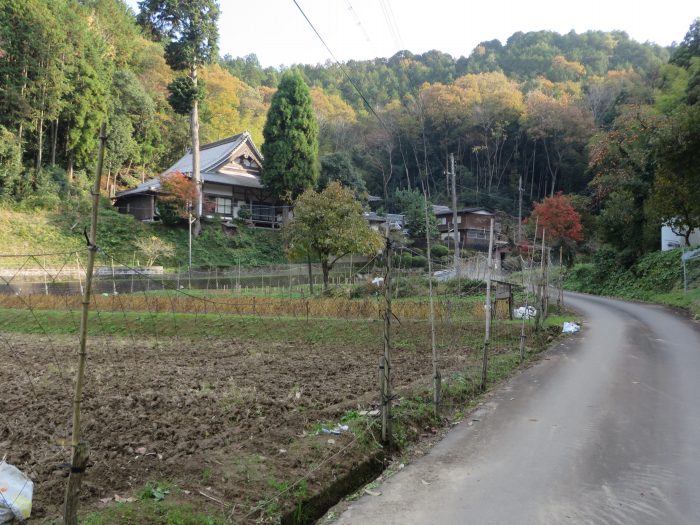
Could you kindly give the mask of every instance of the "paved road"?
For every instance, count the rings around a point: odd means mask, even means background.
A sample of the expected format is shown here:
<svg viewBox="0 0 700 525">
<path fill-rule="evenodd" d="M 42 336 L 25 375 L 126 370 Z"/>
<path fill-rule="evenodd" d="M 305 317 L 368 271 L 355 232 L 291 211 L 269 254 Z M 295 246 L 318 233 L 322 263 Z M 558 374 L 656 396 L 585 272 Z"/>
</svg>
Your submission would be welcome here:
<svg viewBox="0 0 700 525">
<path fill-rule="evenodd" d="M 426 456 L 411 464 L 379 487 L 382 496 L 364 496 L 339 517 L 340 525 L 391 524 L 621 524 L 700 524 L 700 331 L 695 324 L 663 308 L 569 293 L 567 302 L 584 315 L 584 330 L 557 347 L 543 361 L 524 372 L 493 395 L 475 415 L 457 427 Z"/>
</svg>

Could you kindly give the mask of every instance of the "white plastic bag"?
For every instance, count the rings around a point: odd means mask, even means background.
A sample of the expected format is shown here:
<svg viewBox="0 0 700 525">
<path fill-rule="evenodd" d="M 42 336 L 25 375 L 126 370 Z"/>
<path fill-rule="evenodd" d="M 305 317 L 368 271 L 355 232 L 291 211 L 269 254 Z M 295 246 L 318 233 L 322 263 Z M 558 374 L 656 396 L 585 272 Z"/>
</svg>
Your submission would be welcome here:
<svg viewBox="0 0 700 525">
<path fill-rule="evenodd" d="M 537 312 L 536 308 L 532 306 L 528 306 L 527 308 L 523 306 L 513 310 L 513 317 L 516 319 L 526 319 L 534 318 Z"/>
<path fill-rule="evenodd" d="M 33 490 L 33 483 L 27 476 L 14 466 L 8 464 L 4 461 L 0 461 L 0 524 L 10 523 L 15 519 L 22 521 L 28 519 L 31 513 Z"/>
<path fill-rule="evenodd" d="M 564 322 L 563 326 L 562 333 L 576 333 L 580 331 L 580 327 L 581 326 L 576 323 L 572 322 Z"/>
</svg>

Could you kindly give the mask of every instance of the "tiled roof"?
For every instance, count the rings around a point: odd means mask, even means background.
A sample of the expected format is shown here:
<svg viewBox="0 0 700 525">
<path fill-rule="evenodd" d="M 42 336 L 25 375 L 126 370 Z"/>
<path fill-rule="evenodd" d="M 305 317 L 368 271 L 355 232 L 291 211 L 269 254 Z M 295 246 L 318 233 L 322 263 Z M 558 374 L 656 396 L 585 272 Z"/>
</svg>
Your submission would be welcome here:
<svg viewBox="0 0 700 525">
<path fill-rule="evenodd" d="M 200 147 L 200 171 L 203 172 L 211 171 L 228 158 L 232 152 L 246 140 L 249 136 L 249 132 L 244 132 L 219 141 Z M 175 171 L 179 171 L 183 173 L 191 173 L 192 169 L 192 155 L 190 151 L 169 168 L 162 173 L 169 173 Z"/>
<path fill-rule="evenodd" d="M 238 174 L 224 174 L 214 172 L 218 167 L 230 157 L 231 153 L 251 136 L 247 131 L 210 144 L 205 145 L 200 148 L 200 170 L 203 182 L 235 185 L 254 188 L 262 188 L 258 177 L 242 173 Z M 116 197 L 121 197 L 153 191 L 158 191 L 160 187 L 160 179 L 156 176 L 131 189 L 117 192 Z M 192 156 L 190 151 L 162 173 L 164 174 L 179 171 L 185 174 L 191 174 L 192 166 Z M 252 141 L 250 143 L 257 154 L 262 157 Z"/>
</svg>

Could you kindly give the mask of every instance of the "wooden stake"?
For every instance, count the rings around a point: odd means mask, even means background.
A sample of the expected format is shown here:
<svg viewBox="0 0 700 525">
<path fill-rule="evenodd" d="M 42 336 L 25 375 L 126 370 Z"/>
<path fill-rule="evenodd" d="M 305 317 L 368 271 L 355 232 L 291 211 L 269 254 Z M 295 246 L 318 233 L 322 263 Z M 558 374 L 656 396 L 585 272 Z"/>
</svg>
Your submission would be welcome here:
<svg viewBox="0 0 700 525">
<path fill-rule="evenodd" d="M 71 466 L 71 472 L 68 481 L 65 498 L 64 521 L 64 525 L 78 525 L 77 515 L 80 489 L 87 463 L 89 454 L 87 443 L 79 443 L 74 450 Z"/>
<path fill-rule="evenodd" d="M 541 274 L 539 279 L 538 294 L 538 309 L 536 316 L 535 329 L 539 331 L 542 327 L 542 322 L 546 314 L 544 311 L 546 307 L 545 290 L 545 244 L 546 230 L 543 228 L 541 248 L 541 265 L 540 263 Z"/>
<path fill-rule="evenodd" d="M 439 415 L 439 407 L 441 395 L 441 376 L 438 367 L 438 361 L 436 344 L 435 311 L 433 296 L 431 252 L 430 234 L 427 196 L 424 191 L 424 206 L 426 230 L 426 244 L 428 256 L 428 273 L 431 335 L 432 360 L 433 378 L 433 393 L 434 413 L 436 417 Z M 457 252 L 455 255 L 455 267 L 457 270 L 458 257 Z M 455 234 L 455 242 L 457 238 Z M 456 230 L 456 223 L 454 227 Z"/>
<path fill-rule="evenodd" d="M 534 241 L 536 238 L 536 232 L 537 230 L 539 217 L 536 216 L 535 233 L 533 240 L 533 248 L 530 253 L 530 261 L 528 269 L 528 274 L 527 285 L 525 285 L 524 270 L 523 271 L 523 285 L 525 288 L 525 312 L 522 317 L 520 340 L 520 363 L 524 362 L 525 348 L 525 341 L 526 337 L 525 332 L 525 325 L 526 317 L 529 317 L 529 295 L 532 278 L 532 263 L 534 255 Z M 524 259 L 522 259 L 523 263 L 524 266 Z"/>
<path fill-rule="evenodd" d="M 80 487 L 87 459 L 87 446 L 81 447 L 81 404 L 87 353 L 86 348 L 88 321 L 92 284 L 92 279 L 97 248 L 96 239 L 100 190 L 100 183 L 103 165 L 106 137 L 105 124 L 101 124 L 100 133 L 100 140 L 94 185 L 92 192 L 92 208 L 90 232 L 88 238 L 88 257 L 86 271 L 85 287 L 82 302 L 79 343 L 79 358 L 73 402 L 73 415 L 71 445 L 73 450 L 70 473 L 64 501 L 64 525 L 70 525 L 77 524 L 77 512 Z"/>
<path fill-rule="evenodd" d="M 392 442 L 391 415 L 391 332 L 392 302 L 391 277 L 392 269 L 392 242 L 388 235 L 388 227 L 387 232 L 385 256 L 384 296 L 385 300 L 384 323 L 384 328 L 383 332 L 384 338 L 383 375 L 383 380 L 381 384 L 382 428 L 382 442 L 391 448 Z"/>
<path fill-rule="evenodd" d="M 490 221 L 489 251 L 488 253 L 486 277 L 487 277 L 486 303 L 485 308 L 485 332 L 483 352 L 482 372 L 481 381 L 481 390 L 486 389 L 488 361 L 488 349 L 490 341 L 491 320 L 492 316 L 491 293 L 491 275 L 492 257 L 494 237 L 494 218 L 492 217 Z"/>
</svg>

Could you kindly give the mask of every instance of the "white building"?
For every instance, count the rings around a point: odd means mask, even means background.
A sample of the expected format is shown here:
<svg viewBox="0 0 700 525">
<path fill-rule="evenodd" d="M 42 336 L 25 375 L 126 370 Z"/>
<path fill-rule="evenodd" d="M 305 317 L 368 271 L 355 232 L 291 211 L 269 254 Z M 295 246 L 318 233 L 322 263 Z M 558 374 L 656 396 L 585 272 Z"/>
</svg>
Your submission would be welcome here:
<svg viewBox="0 0 700 525">
<path fill-rule="evenodd" d="M 684 236 L 677 235 L 672 230 L 670 226 L 662 226 L 661 231 L 661 250 L 666 251 L 685 246 L 685 240 Z M 689 239 L 690 243 L 690 246 L 696 246 L 700 245 L 700 230 L 696 229 L 691 234 Z"/>
</svg>

